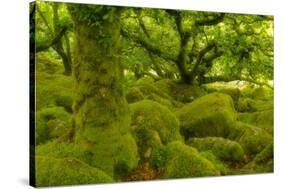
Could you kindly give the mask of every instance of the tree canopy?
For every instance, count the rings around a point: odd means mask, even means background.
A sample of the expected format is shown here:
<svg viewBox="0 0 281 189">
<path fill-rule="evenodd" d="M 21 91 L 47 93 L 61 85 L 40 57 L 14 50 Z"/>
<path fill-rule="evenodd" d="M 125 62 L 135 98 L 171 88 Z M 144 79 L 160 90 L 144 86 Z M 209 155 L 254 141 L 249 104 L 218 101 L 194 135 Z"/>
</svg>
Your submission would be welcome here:
<svg viewBox="0 0 281 189">
<path fill-rule="evenodd" d="M 112 19 L 113 13 L 119 11 L 120 15 L 122 42 L 122 48 L 120 56 L 126 70 L 133 73 L 138 78 L 147 75 L 157 78 L 168 78 L 177 80 L 181 80 L 186 83 L 195 83 L 199 84 L 208 83 L 216 81 L 225 81 L 242 80 L 264 85 L 268 85 L 268 80 L 273 80 L 273 17 L 260 15 L 250 15 L 223 13 L 160 9 L 116 7 L 91 5 L 84 9 L 80 19 L 82 19 L 93 27 L 98 27 L 103 20 L 108 20 Z M 73 35 L 72 30 L 73 24 L 66 5 L 62 3 L 55 3 L 39 2 L 37 8 L 37 24 L 36 37 L 37 51 L 45 50 L 51 47 L 62 57 L 66 56 L 70 57 L 71 46 L 73 46 Z M 99 40 L 105 44 L 110 42 L 110 37 L 104 37 Z"/>
</svg>

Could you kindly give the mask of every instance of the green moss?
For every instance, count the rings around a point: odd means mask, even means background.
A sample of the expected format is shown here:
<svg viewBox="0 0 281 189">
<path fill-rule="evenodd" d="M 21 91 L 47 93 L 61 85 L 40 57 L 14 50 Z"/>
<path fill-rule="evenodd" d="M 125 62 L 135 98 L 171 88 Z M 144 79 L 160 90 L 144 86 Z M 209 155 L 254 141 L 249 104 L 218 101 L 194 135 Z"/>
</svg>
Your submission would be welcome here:
<svg viewBox="0 0 281 189">
<path fill-rule="evenodd" d="M 271 159 L 266 162 L 260 163 L 256 163 L 255 161 L 251 161 L 251 162 L 247 164 L 243 167 L 235 172 L 234 174 L 247 174 L 264 173 L 272 173 L 273 171 L 273 159 Z"/>
<path fill-rule="evenodd" d="M 216 176 L 220 175 L 220 173 L 211 162 L 202 156 L 200 154 L 197 150 L 184 144 L 180 142 L 172 142 L 167 146 L 168 150 L 169 157 L 167 163 L 166 162 L 166 167 L 164 175 L 164 178 L 184 178 L 193 177 L 212 176 Z"/>
<path fill-rule="evenodd" d="M 152 94 L 155 94 L 163 98 L 170 100 L 172 100 L 172 98 L 166 93 L 160 89 L 156 87 L 152 84 L 148 83 L 144 84 L 137 84 L 138 87 L 145 96 L 148 96 Z"/>
<path fill-rule="evenodd" d="M 182 134 L 184 135 L 187 140 L 190 137 L 198 137 L 215 136 L 224 137 L 228 135 L 230 130 L 235 124 L 236 118 L 236 114 L 231 97 L 229 95 L 218 93 L 212 93 L 198 98 L 191 103 L 187 104 L 177 111 L 176 110 L 176 115 L 180 122 L 180 126 Z"/>
<path fill-rule="evenodd" d="M 67 112 L 72 113 L 72 108 L 73 100 L 71 96 L 58 96 L 57 98 L 56 96 L 55 102 L 57 106 L 61 106 L 64 107 Z"/>
<path fill-rule="evenodd" d="M 179 101 L 185 103 L 190 102 L 199 97 L 203 95 L 204 95 L 204 91 L 198 86 L 192 85 L 188 85 L 183 83 L 179 83 L 172 81 L 168 79 L 164 79 L 157 81 L 154 85 L 159 89 L 163 91 L 174 99 L 174 100 Z"/>
<path fill-rule="evenodd" d="M 273 130 L 274 122 L 273 115 L 274 117 L 273 110 L 264 110 L 266 111 L 251 112 L 239 113 L 239 119 L 240 121 L 245 123 L 250 124 L 257 127 L 262 128 L 268 132 L 269 133 L 273 135 Z"/>
<path fill-rule="evenodd" d="M 170 109 L 171 111 L 174 107 L 174 105 L 172 100 L 169 100 L 162 97 L 153 93 L 147 97 L 147 99 L 152 100 L 159 103 L 160 104 Z"/>
<path fill-rule="evenodd" d="M 257 100 L 265 100 L 272 99 L 273 93 L 273 91 L 271 89 L 263 87 L 259 87 L 255 89 L 254 88 L 252 95 L 253 98 Z"/>
<path fill-rule="evenodd" d="M 48 74 L 52 74 L 61 73 L 63 72 L 63 64 L 57 60 L 52 58 L 45 53 L 46 52 L 36 53 L 36 71 L 39 72 L 44 72 Z"/>
<path fill-rule="evenodd" d="M 91 143 L 85 144 L 63 143 L 59 141 L 53 141 L 46 144 L 37 146 L 36 149 L 36 156 L 44 156 L 58 158 L 75 158 L 92 166 L 100 169 L 104 171 L 109 175 L 118 179 L 125 175 L 138 165 L 138 158 L 137 147 L 135 143 L 134 138 L 130 135 L 123 135 L 122 138 L 117 138 L 111 131 L 107 137 L 111 137 L 114 142 L 112 143 L 110 142 L 101 144 L 101 142 Z M 96 141 L 101 141 L 99 137 L 104 137 L 98 134 L 94 137 L 98 139 Z M 116 153 L 113 156 L 112 153 Z"/>
<path fill-rule="evenodd" d="M 165 165 L 167 161 L 168 157 L 168 151 L 166 147 L 167 146 L 160 145 L 153 149 L 151 156 L 150 165 L 155 168 L 158 169 L 164 168 Z"/>
<path fill-rule="evenodd" d="M 242 112 L 254 112 L 258 111 L 273 110 L 273 100 L 266 100 L 268 101 L 260 100 L 256 100 L 249 98 L 240 98 L 238 102 L 237 109 L 237 111 Z"/>
<path fill-rule="evenodd" d="M 162 105 L 153 101 L 148 100 L 144 100 L 136 103 L 130 104 L 130 107 L 132 116 L 132 120 L 131 125 L 135 134 L 139 149 L 140 155 L 144 156 L 146 152 L 150 148 L 152 148 L 161 144 L 166 144 L 172 141 L 178 140 L 182 140 L 179 131 L 179 124 L 177 119 L 169 109 Z"/>
<path fill-rule="evenodd" d="M 217 92 L 227 94 L 231 96 L 235 105 L 236 105 L 239 99 L 240 95 L 240 90 L 235 85 L 226 83 L 216 83 L 218 82 L 214 83 L 208 84 L 204 86 L 208 93 Z"/>
<path fill-rule="evenodd" d="M 90 166 L 76 159 L 71 158 L 59 159 L 37 156 L 35 162 L 36 160 L 36 187 L 57 186 L 71 185 L 88 184 L 103 183 L 107 183 L 114 182 L 112 178 L 102 171 L 96 168 Z"/>
<path fill-rule="evenodd" d="M 140 79 L 136 81 L 136 85 L 142 85 L 153 84 L 154 83 L 154 79 L 150 77 L 144 77 L 140 78 Z"/>
<path fill-rule="evenodd" d="M 244 155 L 244 151 L 240 144 L 234 141 L 233 141 L 219 137 L 207 137 L 205 138 L 192 138 L 187 141 L 187 144 L 198 149 L 200 151 L 205 151 L 209 150 L 213 152 L 213 154 L 217 156 L 219 159 L 229 161 L 240 161 L 243 159 Z"/>
<path fill-rule="evenodd" d="M 219 159 L 214 155 L 212 151 L 203 151 L 199 153 L 205 158 L 211 162 L 212 162 L 216 169 L 220 171 L 221 175 L 228 175 L 230 171 L 227 165 L 225 164 Z"/>
<path fill-rule="evenodd" d="M 270 144 L 268 144 L 259 154 L 258 153 L 254 159 L 254 162 L 259 164 L 269 161 L 271 159 L 273 159 L 274 152 L 273 143 Z"/>
<path fill-rule="evenodd" d="M 83 135 L 80 135 L 79 138 L 83 138 L 83 142 L 80 142 L 79 145 L 83 150 L 87 152 L 92 159 L 91 160 L 90 165 L 99 168 L 104 171 L 111 176 L 115 176 L 113 177 L 118 178 L 122 175 L 117 175 L 121 165 L 126 168 L 128 172 L 137 167 L 139 159 L 137 145 L 133 137 L 129 134 L 121 134 L 118 128 L 105 128 L 101 127 L 99 128 L 88 128 Z M 126 174 L 126 172 L 121 174 Z M 77 141 L 79 142 L 79 139 Z"/>
<path fill-rule="evenodd" d="M 229 138 L 234 140 L 240 143 L 244 150 L 246 154 L 249 154 L 254 155 L 262 151 L 268 144 L 272 143 L 273 139 L 273 137 L 264 130 L 260 128 L 239 122 L 237 124 L 229 136 Z"/>
<path fill-rule="evenodd" d="M 136 87 L 133 87 L 129 89 L 126 95 L 126 99 L 128 103 L 133 103 L 144 99 L 145 98 L 144 96 L 140 90 L 140 89 Z"/>
<path fill-rule="evenodd" d="M 59 101 L 64 97 L 71 98 L 73 97 L 73 80 L 71 77 L 58 73 L 60 74 L 55 74 L 51 75 L 44 72 L 36 72 L 36 109 L 37 111 L 42 109 L 43 108 L 51 107 L 56 106 Z M 71 105 L 69 106 L 68 104 L 68 109 L 71 109 Z M 59 105 L 65 107 L 65 102 L 64 105 Z"/>
<path fill-rule="evenodd" d="M 51 108 L 46 108 L 41 110 L 36 113 L 36 127 L 35 131 L 36 135 L 36 143 L 37 145 L 43 143 L 44 143 L 49 140 L 55 138 L 57 138 L 64 135 L 70 130 L 71 126 L 70 121 L 71 117 L 72 116 L 63 109 L 65 108 L 59 107 L 53 107 Z"/>
</svg>

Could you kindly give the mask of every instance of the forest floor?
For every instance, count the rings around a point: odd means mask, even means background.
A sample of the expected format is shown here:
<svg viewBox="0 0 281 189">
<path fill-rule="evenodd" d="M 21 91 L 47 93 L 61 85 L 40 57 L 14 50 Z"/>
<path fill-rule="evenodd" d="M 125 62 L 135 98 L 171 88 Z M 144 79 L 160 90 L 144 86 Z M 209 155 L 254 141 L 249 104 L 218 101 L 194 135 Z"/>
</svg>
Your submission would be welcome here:
<svg viewBox="0 0 281 189">
<path fill-rule="evenodd" d="M 262 173 L 273 172 L 273 90 L 240 82 L 222 83 L 214 83 L 202 86 L 193 86 L 166 79 L 155 81 L 151 78 L 147 77 L 136 80 L 125 76 L 124 84 L 126 96 L 131 112 L 131 124 L 132 132 L 138 148 L 139 164 L 120 179 L 111 179 L 111 174 L 98 169 L 100 167 L 94 165 L 91 169 L 93 173 L 90 179 L 82 182 L 91 183 L 122 181 L 130 181 L 211 176 Z M 63 68 L 60 62 L 45 56 L 37 57 L 36 71 L 36 157 L 48 157 L 57 159 L 66 158 L 77 158 L 77 164 L 89 171 L 88 162 L 76 152 L 71 152 L 68 147 L 56 142 L 71 130 L 72 105 L 74 97 L 73 80 L 70 76 L 63 76 Z M 39 185 L 66 184 L 76 184 L 80 182 L 70 181 L 53 181 L 58 178 L 52 177 L 52 181 L 45 179 L 46 172 L 37 171 L 40 177 L 45 178 L 38 181 Z M 43 166 L 47 166 L 44 159 L 40 159 L 36 168 L 40 169 L 40 161 L 44 162 Z M 60 169 L 60 162 L 56 163 L 56 168 Z M 71 170 L 73 165 L 69 165 Z"/>
</svg>

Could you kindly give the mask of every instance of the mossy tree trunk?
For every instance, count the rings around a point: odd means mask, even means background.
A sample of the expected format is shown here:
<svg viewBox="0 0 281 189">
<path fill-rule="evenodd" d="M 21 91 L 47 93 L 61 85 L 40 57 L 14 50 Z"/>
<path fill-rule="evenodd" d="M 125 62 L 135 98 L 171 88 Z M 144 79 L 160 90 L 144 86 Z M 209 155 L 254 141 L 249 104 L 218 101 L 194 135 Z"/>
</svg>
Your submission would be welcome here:
<svg viewBox="0 0 281 189">
<path fill-rule="evenodd" d="M 90 164 L 101 169 L 114 176 L 120 172 L 126 172 L 133 168 L 137 165 L 137 153 L 135 141 L 130 134 L 130 115 L 128 105 L 125 99 L 122 87 L 122 83 L 123 71 L 119 60 L 120 40 L 120 29 L 119 16 L 117 12 L 110 13 L 105 11 L 98 14 L 91 10 L 85 5 L 81 5 L 78 10 L 76 6 L 70 7 L 70 11 L 74 21 L 74 31 L 76 38 L 76 44 L 74 52 L 73 70 L 75 81 L 76 98 L 73 106 L 75 127 L 75 138 L 76 144 L 81 146 L 85 151 L 89 159 Z M 87 14 L 89 19 L 94 14 L 94 18 L 104 17 L 107 14 L 113 14 L 109 20 L 103 19 L 97 21 L 87 20 L 83 20 L 81 14 Z"/>
</svg>

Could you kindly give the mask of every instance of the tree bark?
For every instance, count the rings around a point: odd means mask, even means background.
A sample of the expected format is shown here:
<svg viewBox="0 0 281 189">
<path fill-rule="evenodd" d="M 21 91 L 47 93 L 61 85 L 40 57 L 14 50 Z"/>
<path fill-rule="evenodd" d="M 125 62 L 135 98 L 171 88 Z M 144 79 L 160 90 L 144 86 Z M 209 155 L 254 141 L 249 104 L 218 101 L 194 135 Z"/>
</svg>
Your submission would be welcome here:
<svg viewBox="0 0 281 189">
<path fill-rule="evenodd" d="M 123 72 L 119 58 L 120 28 L 119 19 L 119 15 L 115 14 L 112 21 L 103 20 L 99 22 L 99 26 L 95 26 L 91 27 L 88 23 L 80 20 L 79 11 L 83 12 L 81 7 L 78 11 L 71 12 L 74 22 L 74 33 L 76 37 L 76 43 L 74 51 L 73 72 L 75 83 L 76 98 L 73 106 L 75 130 L 75 140 L 76 144 L 86 151 L 89 155 L 91 159 L 90 163 L 94 166 L 99 168 L 105 171 L 112 176 L 115 176 L 115 171 L 122 166 L 132 170 L 137 163 L 136 144 L 130 134 L 130 115 L 128 105 L 125 98 L 122 86 Z M 128 158 L 131 161 L 127 162 Z"/>
</svg>

